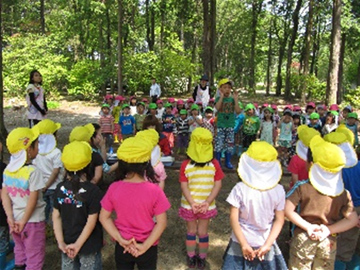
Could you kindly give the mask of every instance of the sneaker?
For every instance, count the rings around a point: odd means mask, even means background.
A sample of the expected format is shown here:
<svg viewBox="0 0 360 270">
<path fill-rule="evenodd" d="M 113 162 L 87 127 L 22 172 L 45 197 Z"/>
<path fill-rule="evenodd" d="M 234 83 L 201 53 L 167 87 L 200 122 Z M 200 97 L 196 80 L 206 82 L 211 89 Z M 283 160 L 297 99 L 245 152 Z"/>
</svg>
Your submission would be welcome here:
<svg viewBox="0 0 360 270">
<path fill-rule="evenodd" d="M 204 258 L 205 259 L 198 257 L 197 260 L 197 265 L 198 269 L 204 269 L 206 265 L 206 259 Z"/>
<path fill-rule="evenodd" d="M 192 256 L 194 257 L 187 256 L 187 264 L 189 268 L 195 268 L 197 263 L 197 259 L 196 256 Z"/>
</svg>

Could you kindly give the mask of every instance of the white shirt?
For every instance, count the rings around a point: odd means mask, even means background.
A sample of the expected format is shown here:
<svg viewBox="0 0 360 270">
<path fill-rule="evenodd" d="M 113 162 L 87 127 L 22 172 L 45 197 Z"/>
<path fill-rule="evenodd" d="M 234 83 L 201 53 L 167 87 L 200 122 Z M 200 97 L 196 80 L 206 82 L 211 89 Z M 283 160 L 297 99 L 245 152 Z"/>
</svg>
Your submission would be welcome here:
<svg viewBox="0 0 360 270">
<path fill-rule="evenodd" d="M 152 84 L 150 88 L 150 97 L 154 96 L 155 95 L 159 98 L 161 94 L 161 90 L 159 85 L 156 83 L 154 84 Z"/>
</svg>

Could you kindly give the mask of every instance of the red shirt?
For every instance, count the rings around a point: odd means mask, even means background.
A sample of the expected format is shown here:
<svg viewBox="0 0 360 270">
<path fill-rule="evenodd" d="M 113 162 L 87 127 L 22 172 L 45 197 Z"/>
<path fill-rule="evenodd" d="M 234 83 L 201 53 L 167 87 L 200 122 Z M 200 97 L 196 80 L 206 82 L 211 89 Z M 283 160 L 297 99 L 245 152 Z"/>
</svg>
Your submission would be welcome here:
<svg viewBox="0 0 360 270">
<path fill-rule="evenodd" d="M 298 181 L 307 180 L 308 178 L 308 172 L 306 166 L 306 161 L 302 160 L 298 155 L 296 155 L 292 157 L 287 169 L 288 169 L 288 171 L 294 174 L 297 174 L 298 176 Z"/>
</svg>

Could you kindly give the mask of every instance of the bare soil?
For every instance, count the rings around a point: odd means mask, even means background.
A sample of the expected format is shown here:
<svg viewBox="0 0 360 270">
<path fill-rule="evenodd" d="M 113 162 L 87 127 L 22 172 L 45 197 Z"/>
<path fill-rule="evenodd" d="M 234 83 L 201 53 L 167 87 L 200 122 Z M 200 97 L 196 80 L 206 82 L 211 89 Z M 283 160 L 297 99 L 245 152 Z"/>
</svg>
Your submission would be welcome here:
<svg viewBox="0 0 360 270">
<path fill-rule="evenodd" d="M 180 186 L 178 182 L 178 170 L 169 168 L 167 171 L 168 177 L 166 180 L 165 192 L 172 206 L 168 213 L 168 226 L 161 238 L 159 246 L 158 261 L 158 269 L 163 270 L 170 270 L 174 269 L 178 270 L 187 269 L 186 264 L 186 258 L 185 239 L 186 229 L 185 222 L 178 217 L 177 213 L 180 203 L 181 193 Z M 225 201 L 233 186 L 240 180 L 234 170 L 233 172 L 226 172 L 226 176 L 223 180 L 223 186 L 217 199 L 218 216 L 212 220 L 209 229 L 210 245 L 207 262 L 207 269 L 220 269 L 222 264 L 222 258 L 229 240 L 231 232 L 229 221 L 229 204 Z M 48 118 L 61 123 L 62 127 L 58 132 L 58 146 L 61 150 L 64 145 L 68 143 L 69 134 L 73 127 L 92 122 L 97 122 L 99 109 L 98 104 L 88 104 L 84 102 L 70 102 L 62 99 L 60 109 L 50 110 Z M 47 238 L 46 259 L 44 269 L 49 269 L 54 270 L 61 269 L 61 255 L 53 237 Z M 5 122 L 6 128 L 10 131 L 16 127 L 28 125 L 23 109 L 14 110 L 12 107 L 5 110 Z M 102 250 L 103 268 L 106 270 L 115 269 L 114 250 L 114 243 L 104 231 L 105 239 L 105 244 Z M 288 223 L 286 223 L 278 240 L 278 243 L 286 260 L 288 257 L 288 246 L 289 234 Z M 288 176 L 284 176 L 281 182 L 287 190 L 290 178 Z M 104 181 L 110 183 L 114 180 L 115 176 L 107 176 Z M 4 161 L 8 162 L 8 154 L 5 153 Z M 235 158 L 233 164 L 238 163 Z"/>
</svg>

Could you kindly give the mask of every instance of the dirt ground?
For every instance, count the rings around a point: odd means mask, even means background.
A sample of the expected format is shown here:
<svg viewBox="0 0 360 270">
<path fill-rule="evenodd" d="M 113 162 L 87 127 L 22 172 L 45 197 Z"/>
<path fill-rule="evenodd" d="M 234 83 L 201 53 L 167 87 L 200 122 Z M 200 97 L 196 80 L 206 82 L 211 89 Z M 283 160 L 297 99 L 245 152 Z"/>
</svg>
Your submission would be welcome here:
<svg viewBox="0 0 360 270">
<path fill-rule="evenodd" d="M 172 206 L 168 213 L 168 226 L 161 238 L 159 246 L 158 261 L 158 270 L 170 270 L 174 269 L 178 270 L 187 269 L 186 264 L 185 238 L 186 230 L 185 222 L 178 217 L 177 213 L 180 203 L 181 193 L 180 186 L 178 182 L 178 171 L 173 169 L 167 169 L 168 178 L 166 180 L 165 192 Z M 212 220 L 209 229 L 210 245 L 207 262 L 207 269 L 220 269 L 222 264 L 222 257 L 228 243 L 231 231 L 229 223 L 229 204 L 225 201 L 227 196 L 233 187 L 239 180 L 235 171 L 227 173 L 223 181 L 223 185 L 219 195 L 217 198 L 218 216 Z M 51 110 L 48 115 L 49 118 L 62 124 L 62 128 L 58 131 L 58 146 L 61 150 L 65 144 L 68 143 L 68 137 L 71 130 L 75 126 L 97 121 L 99 108 L 96 104 L 87 104 L 83 102 L 70 102 L 63 100 L 59 109 Z M 53 238 L 47 239 L 45 270 L 56 270 L 61 268 L 61 260 L 60 253 Z M 16 110 L 10 108 L 5 110 L 5 121 L 6 127 L 9 131 L 16 127 L 28 125 L 22 109 Z M 115 269 L 114 252 L 114 244 L 105 232 L 105 245 L 102 251 L 103 269 Z M 287 242 L 289 239 L 288 224 L 286 223 L 278 240 L 278 243 L 286 260 L 288 257 L 288 246 Z M 289 176 L 284 176 L 281 182 L 287 190 L 289 180 Z M 114 176 L 104 179 L 109 183 L 114 180 Z M 4 160 L 8 163 L 8 155 L 5 154 Z"/>
</svg>

